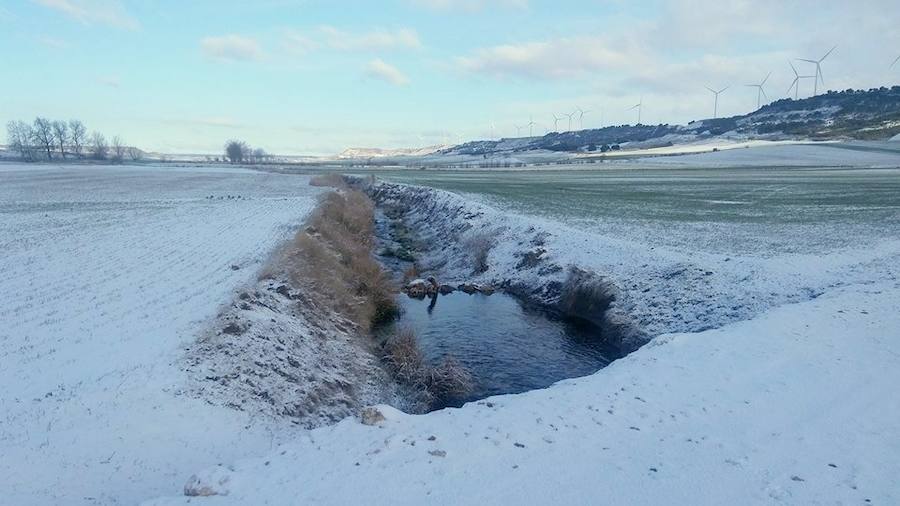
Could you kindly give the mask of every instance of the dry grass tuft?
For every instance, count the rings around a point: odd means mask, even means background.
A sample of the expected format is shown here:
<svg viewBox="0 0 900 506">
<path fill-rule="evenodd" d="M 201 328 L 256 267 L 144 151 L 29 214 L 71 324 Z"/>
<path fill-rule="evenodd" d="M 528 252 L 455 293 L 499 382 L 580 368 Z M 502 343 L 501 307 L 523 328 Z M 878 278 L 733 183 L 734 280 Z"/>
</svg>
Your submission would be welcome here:
<svg viewBox="0 0 900 506">
<path fill-rule="evenodd" d="M 404 277 L 403 278 L 405 284 L 420 277 L 420 272 L 417 264 L 413 263 L 404 273 Z"/>
<path fill-rule="evenodd" d="M 495 245 L 494 239 L 492 234 L 486 231 L 480 231 L 472 234 L 465 238 L 462 242 L 464 248 L 470 252 L 470 256 L 474 273 L 479 274 L 486 272 L 489 269 L 488 258 L 490 251 Z"/>
<path fill-rule="evenodd" d="M 388 275 L 371 255 L 374 245 L 374 205 L 370 199 L 359 191 L 330 192 L 322 197 L 319 204 L 310 217 L 304 230 L 297 234 L 287 251 L 286 265 L 289 276 L 294 283 L 311 286 L 310 292 L 316 300 L 351 320 L 364 332 L 368 332 L 372 326 L 392 318 L 397 314 L 398 308 L 394 299 L 395 289 Z"/>
<path fill-rule="evenodd" d="M 413 390 L 419 398 L 419 402 L 427 408 L 439 406 L 446 400 L 463 398 L 472 391 L 474 384 L 471 373 L 451 356 L 445 357 L 441 364 L 435 367 L 428 364 L 420 348 L 414 331 L 408 328 L 402 328 L 384 344 L 384 358 L 395 378 Z"/>
</svg>

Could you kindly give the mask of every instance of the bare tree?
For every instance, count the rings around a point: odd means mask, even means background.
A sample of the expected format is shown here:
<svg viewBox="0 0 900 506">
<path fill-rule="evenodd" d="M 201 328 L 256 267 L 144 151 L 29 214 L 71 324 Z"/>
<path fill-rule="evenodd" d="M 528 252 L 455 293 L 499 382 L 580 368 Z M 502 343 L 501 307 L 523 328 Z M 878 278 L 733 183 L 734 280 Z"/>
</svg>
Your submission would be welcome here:
<svg viewBox="0 0 900 506">
<path fill-rule="evenodd" d="M 233 163 L 239 163 L 250 156 L 250 147 L 246 142 L 237 140 L 231 140 L 226 143 L 225 150 L 225 156 Z"/>
<path fill-rule="evenodd" d="M 70 134 L 70 144 L 72 150 L 77 157 L 81 157 L 87 136 L 86 128 L 80 120 L 73 120 L 75 119 L 69 121 L 68 127 Z"/>
<path fill-rule="evenodd" d="M 125 157 L 126 148 L 125 144 L 121 137 L 117 135 L 113 137 L 111 141 L 111 145 L 113 153 L 113 161 L 117 163 L 121 163 Z"/>
<path fill-rule="evenodd" d="M 65 159 L 65 145 L 68 139 L 68 126 L 66 122 L 62 121 L 53 121 L 52 124 L 53 133 L 55 138 L 56 145 L 59 147 L 59 151 L 62 158 Z"/>
<path fill-rule="evenodd" d="M 46 118 L 38 117 L 34 120 L 33 133 L 34 139 L 36 143 L 45 152 L 48 159 L 52 161 L 52 151 L 55 146 L 55 138 L 53 132 L 52 122 Z"/>
<path fill-rule="evenodd" d="M 7 141 L 11 150 L 18 152 L 21 158 L 28 161 L 33 161 L 35 157 L 35 152 L 32 142 L 34 136 L 32 126 L 22 121 L 10 121 L 7 125 Z"/>
<path fill-rule="evenodd" d="M 141 149 L 134 147 L 129 147 L 127 150 L 127 154 L 132 161 L 139 161 L 143 159 L 144 153 Z"/>
<path fill-rule="evenodd" d="M 257 148 L 253 149 L 253 157 L 254 159 L 257 163 L 265 161 L 265 160 L 268 156 L 265 150 L 261 148 Z"/>
<path fill-rule="evenodd" d="M 94 131 L 91 135 L 89 143 L 91 148 L 91 153 L 92 157 L 98 160 L 105 160 L 108 156 L 109 147 L 104 136 L 100 132 Z"/>
</svg>

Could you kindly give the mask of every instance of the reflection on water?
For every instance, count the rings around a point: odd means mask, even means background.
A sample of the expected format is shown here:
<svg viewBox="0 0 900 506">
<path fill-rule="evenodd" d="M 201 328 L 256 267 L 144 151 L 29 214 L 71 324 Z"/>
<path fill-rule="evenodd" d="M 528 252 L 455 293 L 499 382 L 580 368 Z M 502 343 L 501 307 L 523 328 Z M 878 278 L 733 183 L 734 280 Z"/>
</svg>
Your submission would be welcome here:
<svg viewBox="0 0 900 506">
<path fill-rule="evenodd" d="M 420 300 L 400 296 L 403 315 L 393 326 L 380 330 L 386 337 L 398 327 L 408 326 L 415 330 L 427 360 L 436 365 L 447 355 L 452 355 L 473 374 L 476 387 L 469 398 L 459 400 L 455 404 L 499 394 L 520 392 L 548 386 L 559 380 L 592 374 L 620 356 L 616 348 L 604 342 L 597 330 L 551 317 L 545 312 L 525 308 L 510 296 L 500 293 L 489 296 L 456 292 L 448 295 Z"/>
</svg>

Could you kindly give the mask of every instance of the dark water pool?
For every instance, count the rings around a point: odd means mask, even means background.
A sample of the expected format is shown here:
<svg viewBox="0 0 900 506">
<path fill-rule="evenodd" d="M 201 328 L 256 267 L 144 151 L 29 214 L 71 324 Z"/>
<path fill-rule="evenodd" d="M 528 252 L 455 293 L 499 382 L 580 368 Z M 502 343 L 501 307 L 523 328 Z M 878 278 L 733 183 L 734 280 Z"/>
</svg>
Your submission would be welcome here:
<svg viewBox="0 0 900 506">
<path fill-rule="evenodd" d="M 433 299 L 416 300 L 401 295 L 402 317 L 383 331 L 387 336 L 401 326 L 415 329 L 423 352 L 430 363 L 437 364 L 447 355 L 452 355 L 473 374 L 475 390 L 466 399 L 447 399 L 444 405 L 455 405 L 497 394 L 514 393 L 546 387 L 559 380 L 592 374 L 622 355 L 617 349 L 603 340 L 597 329 L 556 318 L 544 311 L 525 307 L 512 297 L 499 292 L 489 296 L 456 292 Z"/>
</svg>

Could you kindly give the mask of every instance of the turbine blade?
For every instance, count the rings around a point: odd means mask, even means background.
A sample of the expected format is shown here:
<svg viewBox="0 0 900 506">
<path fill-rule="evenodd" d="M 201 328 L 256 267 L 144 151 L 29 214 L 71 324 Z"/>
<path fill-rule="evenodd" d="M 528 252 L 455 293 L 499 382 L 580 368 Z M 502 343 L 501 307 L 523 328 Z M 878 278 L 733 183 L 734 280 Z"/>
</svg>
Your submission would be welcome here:
<svg viewBox="0 0 900 506">
<path fill-rule="evenodd" d="M 888 67 L 891 68 L 899 61 L 900 61 L 900 56 L 899 56 L 891 63 L 892 64 Z"/>
<path fill-rule="evenodd" d="M 795 75 L 795 76 L 799 76 L 799 75 L 795 67 L 792 62 L 789 61 L 789 65 L 790 65 Z"/>
<path fill-rule="evenodd" d="M 771 76 L 771 72 L 769 72 L 766 77 L 760 84 L 760 86 L 763 86 L 767 81 L 770 77 Z"/>
<path fill-rule="evenodd" d="M 763 88 L 761 86 L 760 89 L 759 89 L 765 99 L 768 101 L 768 97 Z"/>
<path fill-rule="evenodd" d="M 818 64 L 819 62 L 819 60 L 813 60 L 809 59 L 797 58 L 797 60 L 811 63 Z"/>
<path fill-rule="evenodd" d="M 838 46 L 834 45 L 819 61 L 820 62 L 824 61 L 836 48 Z"/>
</svg>

